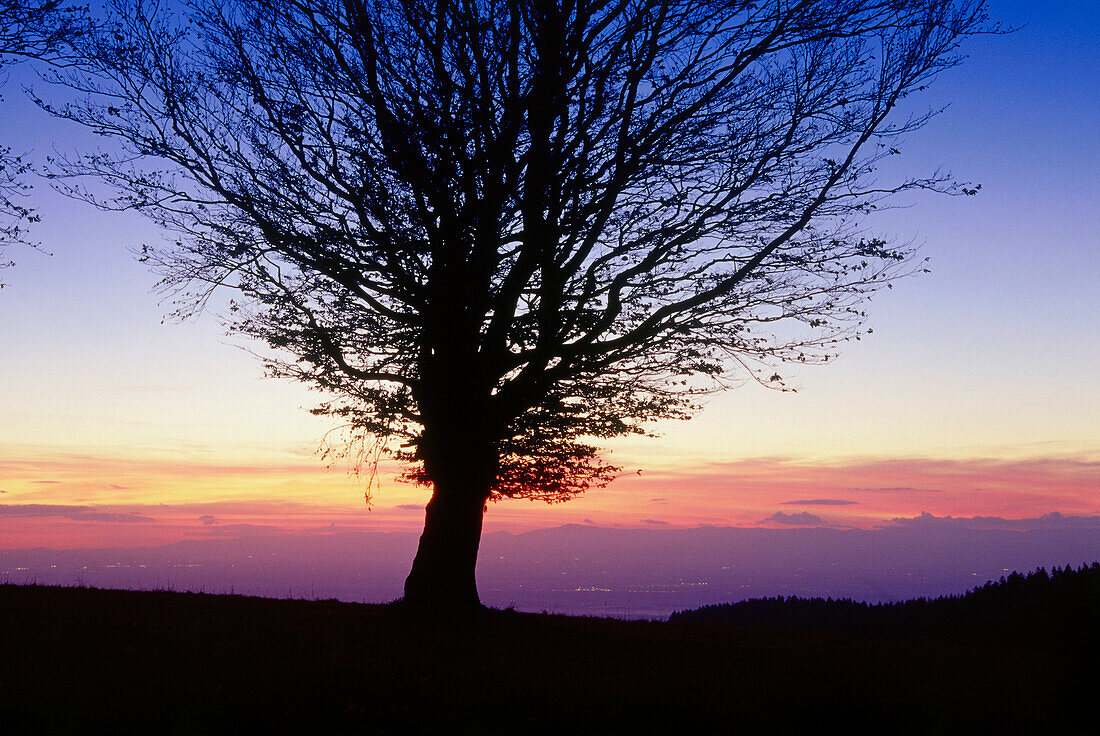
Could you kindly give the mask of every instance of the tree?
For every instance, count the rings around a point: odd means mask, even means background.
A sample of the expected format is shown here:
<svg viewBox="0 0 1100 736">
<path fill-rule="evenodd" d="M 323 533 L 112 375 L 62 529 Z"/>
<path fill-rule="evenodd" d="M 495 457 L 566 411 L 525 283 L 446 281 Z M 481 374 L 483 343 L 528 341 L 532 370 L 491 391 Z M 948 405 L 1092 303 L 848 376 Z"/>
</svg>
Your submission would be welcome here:
<svg viewBox="0 0 1100 736">
<path fill-rule="evenodd" d="M 972 192 L 940 175 L 877 183 L 872 172 L 930 113 L 904 117 L 905 98 L 960 61 L 956 48 L 963 37 L 986 30 L 983 3 L 964 0 L 331 0 L 193 0 L 182 17 L 139 1 L 118 0 L 110 22 L 78 48 L 79 73 L 58 74 L 55 80 L 85 94 L 81 103 L 46 108 L 121 143 L 119 150 L 59 162 L 59 174 L 92 177 L 115 188 L 110 199 L 67 178 L 68 191 L 104 207 L 140 209 L 178 236 L 167 248 L 145 248 L 144 255 L 182 296 L 183 312 L 202 307 L 219 286 L 237 290 L 226 314 L 232 329 L 271 345 L 270 373 L 304 381 L 331 397 L 317 412 L 341 417 L 407 462 L 410 478 L 432 485 L 423 535 L 404 591 L 408 605 L 446 610 L 479 605 L 474 574 L 485 504 L 501 496 L 562 500 L 609 481 L 616 470 L 598 456 L 598 440 L 643 431 L 650 420 L 690 416 L 700 393 L 720 388 L 742 368 L 772 384 L 775 363 L 827 361 L 840 341 L 859 335 L 862 303 L 872 291 L 914 267 L 907 250 L 859 234 L 854 223 L 887 195 L 910 189 Z"/>
<path fill-rule="evenodd" d="M 0 0 L 0 70 L 17 61 L 29 59 L 56 59 L 55 55 L 64 41 L 73 39 L 77 33 L 82 16 L 79 10 L 62 6 L 58 0 Z M 37 215 L 19 200 L 28 187 L 24 180 L 29 168 L 21 156 L 14 154 L 9 146 L 0 146 L 0 247 L 22 240 L 25 223 L 37 220 Z M 11 263 L 0 263 L 0 269 Z"/>
</svg>

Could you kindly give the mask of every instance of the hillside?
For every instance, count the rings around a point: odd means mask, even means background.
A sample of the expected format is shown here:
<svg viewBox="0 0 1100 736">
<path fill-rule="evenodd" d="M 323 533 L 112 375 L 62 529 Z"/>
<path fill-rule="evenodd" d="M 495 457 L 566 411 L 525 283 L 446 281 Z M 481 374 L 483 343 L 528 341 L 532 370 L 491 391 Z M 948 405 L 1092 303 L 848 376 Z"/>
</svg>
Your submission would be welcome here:
<svg viewBox="0 0 1100 736">
<path fill-rule="evenodd" d="M 722 624 L 735 626 L 926 639 L 1008 647 L 1066 651 L 1088 646 L 1096 649 L 1100 614 L 1100 561 L 1074 569 L 1038 569 L 1026 575 L 1014 573 L 978 587 L 963 595 L 915 599 L 893 603 L 872 604 L 844 599 L 781 597 L 752 599 L 730 604 L 711 605 L 671 614 L 670 622 Z"/>
<path fill-rule="evenodd" d="M 627 733 L 652 732 L 793 733 L 819 730 L 824 723 L 840 724 L 846 732 L 909 733 L 960 732 L 1015 733 L 1068 732 L 1090 704 L 1092 686 L 1084 681 L 1086 654 L 1078 650 L 1033 650 L 1008 642 L 974 644 L 950 640 L 912 640 L 857 634 L 568 617 L 493 611 L 470 620 L 441 624 L 410 618 L 391 607 L 323 601 L 279 600 L 235 596 L 0 585 L 0 727 L 9 733 L 110 731 L 171 733 L 267 731 L 284 732 L 408 733 L 423 728 L 458 733 Z"/>
</svg>

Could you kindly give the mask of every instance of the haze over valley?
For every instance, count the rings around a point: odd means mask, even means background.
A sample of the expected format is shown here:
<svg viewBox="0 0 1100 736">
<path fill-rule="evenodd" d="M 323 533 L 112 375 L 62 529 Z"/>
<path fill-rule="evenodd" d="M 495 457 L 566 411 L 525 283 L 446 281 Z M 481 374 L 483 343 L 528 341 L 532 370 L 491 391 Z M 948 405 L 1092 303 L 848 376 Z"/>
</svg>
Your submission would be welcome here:
<svg viewBox="0 0 1100 736">
<path fill-rule="evenodd" d="M 517 534 L 493 531 L 482 539 L 478 571 L 479 592 L 486 605 L 528 611 L 639 618 L 664 618 L 674 611 L 708 604 L 771 596 L 828 597 L 883 602 L 960 593 L 1011 572 L 1080 564 L 1100 559 L 1100 517 L 1051 514 L 1028 520 L 918 516 L 869 530 L 813 528 L 777 529 L 702 527 L 687 529 L 617 529 L 575 524 Z M 417 533 L 318 530 L 293 534 L 239 528 L 219 530 L 225 537 L 183 541 L 162 547 L 54 550 L 0 550 L 0 582 L 191 591 L 384 603 L 399 598 L 418 537 Z"/>
</svg>

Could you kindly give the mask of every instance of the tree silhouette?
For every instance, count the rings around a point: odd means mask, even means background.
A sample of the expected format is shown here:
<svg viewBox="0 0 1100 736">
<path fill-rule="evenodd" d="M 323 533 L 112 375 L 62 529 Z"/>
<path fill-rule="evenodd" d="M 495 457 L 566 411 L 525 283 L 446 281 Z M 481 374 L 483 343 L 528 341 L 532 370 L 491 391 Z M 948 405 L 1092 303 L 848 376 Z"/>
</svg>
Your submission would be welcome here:
<svg viewBox="0 0 1100 736">
<path fill-rule="evenodd" d="M 906 97 L 958 61 L 958 41 L 985 28 L 983 3 L 945 0 L 564 0 L 320 0 L 192 2 L 182 17 L 140 2 L 118 1 L 110 22 L 79 46 L 80 68 L 55 80 L 85 94 L 78 103 L 46 108 L 119 142 L 120 149 L 57 162 L 59 175 L 92 177 L 115 188 L 110 198 L 67 178 L 68 191 L 104 207 L 138 209 L 178 235 L 170 247 L 143 252 L 181 296 L 181 314 L 202 306 L 219 286 L 237 290 L 226 314 L 232 329 L 277 349 L 266 361 L 272 374 L 299 379 L 333 397 L 316 411 L 339 417 L 407 462 L 410 478 L 432 485 L 423 536 L 405 590 L 408 605 L 448 609 L 478 605 L 474 571 L 486 502 L 503 496 L 562 500 L 609 481 L 616 470 L 599 459 L 597 440 L 644 431 L 651 420 L 691 416 L 698 396 L 742 371 L 779 386 L 775 363 L 827 361 L 840 341 L 857 336 L 867 294 L 914 267 L 907 250 L 859 235 L 854 222 L 886 196 L 911 188 L 970 193 L 943 175 L 878 182 L 871 172 L 896 151 L 896 137 L 920 126 L 931 115 L 898 113 Z"/>
<path fill-rule="evenodd" d="M 0 73 L 10 64 L 27 59 L 51 59 L 57 62 L 56 53 L 66 40 L 72 40 L 79 31 L 83 17 L 80 10 L 64 6 L 57 0 L 0 0 Z M 22 198 L 28 187 L 24 179 L 29 169 L 28 164 L 8 146 L 0 146 L 0 247 L 23 240 L 25 224 L 38 220 L 37 215 L 23 203 Z M 0 263 L 0 269 L 13 264 Z"/>
</svg>

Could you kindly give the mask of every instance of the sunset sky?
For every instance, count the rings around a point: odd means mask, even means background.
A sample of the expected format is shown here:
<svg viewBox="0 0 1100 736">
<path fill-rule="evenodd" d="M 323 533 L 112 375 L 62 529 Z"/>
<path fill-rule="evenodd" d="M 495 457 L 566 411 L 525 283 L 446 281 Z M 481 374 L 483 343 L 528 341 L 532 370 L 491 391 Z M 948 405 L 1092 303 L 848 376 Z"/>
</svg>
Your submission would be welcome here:
<svg viewBox="0 0 1100 736">
<path fill-rule="evenodd" d="M 868 232 L 919 245 L 932 273 L 902 281 L 870 303 L 872 336 L 846 347 L 834 365 L 786 370 L 799 390 L 781 394 L 750 382 L 708 401 L 705 411 L 690 422 L 654 426 L 660 437 L 610 443 L 611 460 L 625 469 L 623 478 L 574 502 L 552 506 L 517 500 L 490 506 L 485 529 L 520 531 L 572 522 L 611 526 L 827 526 L 868 528 L 921 514 L 1031 520 L 1056 512 L 1065 516 L 1100 514 L 1100 234 L 1096 176 L 1100 166 L 1100 54 L 1097 47 L 1100 5 L 1087 0 L 1048 3 L 992 1 L 990 17 L 1019 31 L 970 40 L 965 64 L 944 74 L 918 103 L 947 109 L 902 146 L 901 164 L 913 175 L 948 168 L 958 179 L 982 184 L 978 197 L 906 196 L 865 222 Z M 367 482 L 339 462 L 329 469 L 316 453 L 331 426 L 306 411 L 323 399 L 299 385 L 266 379 L 246 340 L 227 335 L 213 312 L 181 323 L 163 319 L 173 307 L 151 291 L 156 279 L 131 252 L 163 238 L 148 221 L 129 213 L 104 213 L 57 195 L 39 180 L 29 201 L 43 216 L 33 233 L 45 252 L 8 248 L 17 265 L 0 273 L 0 548 L 146 546 L 264 526 L 295 531 L 326 528 L 416 530 L 428 490 L 396 482 L 385 466 L 369 506 L 363 501 Z M 0 113 L 0 141 L 33 159 L 97 144 L 28 104 L 20 88 L 31 76 L 21 68 L 10 72 Z"/>
</svg>

